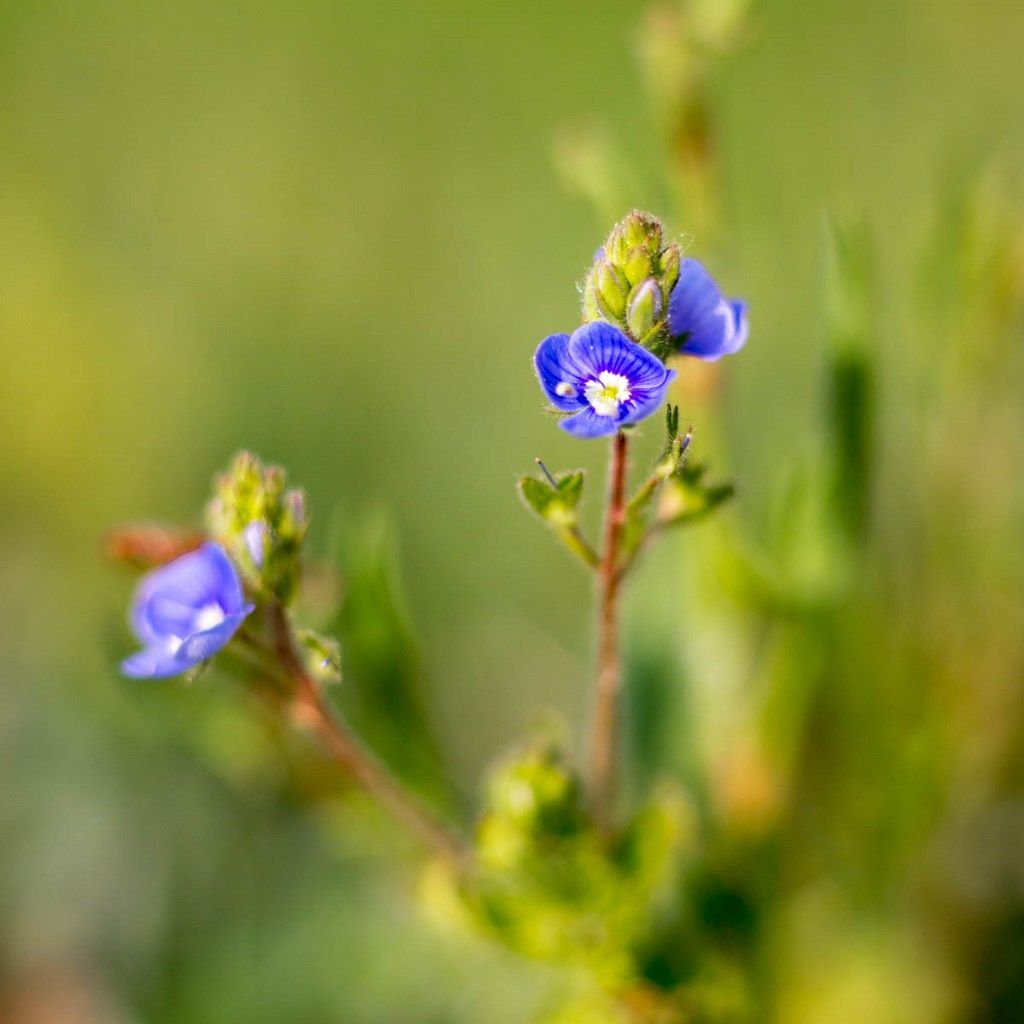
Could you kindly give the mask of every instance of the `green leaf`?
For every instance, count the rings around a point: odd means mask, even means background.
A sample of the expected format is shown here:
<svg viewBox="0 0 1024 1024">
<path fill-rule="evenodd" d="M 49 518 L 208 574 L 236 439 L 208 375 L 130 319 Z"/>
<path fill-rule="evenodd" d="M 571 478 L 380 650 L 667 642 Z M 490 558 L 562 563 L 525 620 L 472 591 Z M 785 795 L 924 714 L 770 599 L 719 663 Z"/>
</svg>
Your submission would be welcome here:
<svg viewBox="0 0 1024 1024">
<path fill-rule="evenodd" d="M 585 475 L 583 470 L 575 470 L 560 473 L 556 475 L 558 500 L 568 508 L 575 509 L 581 500 Z"/>
<path fill-rule="evenodd" d="M 517 488 L 524 502 L 538 515 L 556 527 L 574 526 L 576 519 L 576 509 L 582 497 L 584 481 L 584 470 L 558 472 L 554 478 L 554 486 L 546 480 L 527 475 L 520 477 L 517 482 Z"/>
<path fill-rule="evenodd" d="M 555 490 L 547 483 L 529 475 L 525 475 L 518 478 L 517 487 L 520 495 L 526 504 L 537 514 L 543 518 L 546 518 L 547 509 L 557 496 Z"/>
</svg>

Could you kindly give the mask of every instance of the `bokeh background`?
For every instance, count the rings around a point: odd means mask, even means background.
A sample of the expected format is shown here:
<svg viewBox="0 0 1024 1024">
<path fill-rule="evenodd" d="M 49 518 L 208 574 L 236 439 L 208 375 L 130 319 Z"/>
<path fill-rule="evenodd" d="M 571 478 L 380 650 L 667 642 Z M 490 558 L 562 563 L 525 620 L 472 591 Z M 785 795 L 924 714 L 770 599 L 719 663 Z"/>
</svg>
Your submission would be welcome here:
<svg viewBox="0 0 1024 1024">
<path fill-rule="evenodd" d="M 671 10 L 605 0 L 473 2 L 118 3 L 6 0 L 0 15 L 0 1017 L 5 1023 L 531 1021 L 561 982 L 555 972 L 435 922 L 416 905 L 416 851 L 361 799 L 338 799 L 295 748 L 268 733 L 215 675 L 191 688 L 118 679 L 132 576 L 103 558 L 104 531 L 127 520 L 197 524 L 212 476 L 242 446 L 283 465 L 308 490 L 314 552 L 345 563 L 396 602 L 406 670 L 422 682 L 447 784 L 471 808 L 487 764 L 554 715 L 578 752 L 588 707 L 590 584 L 518 503 L 513 483 L 534 459 L 590 469 L 594 515 L 604 446 L 572 441 L 545 416 L 529 361 L 537 340 L 578 322 L 576 285 L 613 218 L 635 205 L 655 210 L 751 309 L 751 343 L 715 376 L 688 364 L 676 398 L 697 427 L 696 453 L 740 488 L 723 517 L 663 546 L 641 571 L 629 610 L 634 785 L 663 772 L 685 781 L 721 835 L 744 837 L 728 886 L 716 888 L 763 979 L 753 1021 L 1024 1021 L 1024 710 L 1024 401 L 1020 302 L 1024 289 L 1024 7 L 1016 0 L 795 0 L 757 5 L 728 53 L 709 57 L 698 86 L 712 141 L 713 217 L 674 178 L 670 67 L 690 59 Z M 826 216 L 848 226 L 830 244 Z"/>
</svg>

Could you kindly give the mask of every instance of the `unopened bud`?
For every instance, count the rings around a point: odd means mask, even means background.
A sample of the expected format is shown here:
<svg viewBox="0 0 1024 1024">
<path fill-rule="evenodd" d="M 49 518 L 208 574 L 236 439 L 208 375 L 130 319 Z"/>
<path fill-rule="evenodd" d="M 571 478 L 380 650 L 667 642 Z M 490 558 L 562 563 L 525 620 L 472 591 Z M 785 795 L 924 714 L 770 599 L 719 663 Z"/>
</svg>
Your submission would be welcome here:
<svg viewBox="0 0 1024 1024">
<path fill-rule="evenodd" d="M 245 546 L 255 568 L 260 569 L 263 565 L 266 557 L 270 536 L 270 531 L 268 526 L 262 519 L 249 523 L 242 533 Z"/>
<path fill-rule="evenodd" d="M 627 253 L 623 266 L 629 285 L 636 286 L 650 276 L 653 270 L 651 255 L 643 247 L 635 247 Z"/>
<path fill-rule="evenodd" d="M 659 276 L 663 291 L 665 295 L 670 293 L 678 280 L 681 262 L 681 251 L 679 246 L 673 243 L 666 247 L 660 255 L 659 260 Z"/>
<path fill-rule="evenodd" d="M 660 319 L 663 305 L 661 287 L 654 278 L 649 278 L 633 290 L 626 316 L 627 327 L 635 340 L 640 341 L 648 335 Z"/>
<path fill-rule="evenodd" d="M 657 253 L 661 249 L 662 241 L 662 226 L 659 220 L 652 215 L 639 211 L 633 211 L 620 223 L 621 237 L 626 251 L 636 247 L 642 247 L 653 253 Z"/>
<path fill-rule="evenodd" d="M 628 294 L 628 285 L 618 270 L 606 261 L 600 261 L 593 266 L 588 276 L 585 294 L 586 313 L 590 319 L 606 319 L 613 320 L 620 319 L 625 311 Z"/>
<path fill-rule="evenodd" d="M 284 525 L 290 534 L 301 539 L 305 532 L 307 525 L 305 497 L 303 492 L 299 490 L 292 490 L 285 493 L 284 512 Z"/>
</svg>

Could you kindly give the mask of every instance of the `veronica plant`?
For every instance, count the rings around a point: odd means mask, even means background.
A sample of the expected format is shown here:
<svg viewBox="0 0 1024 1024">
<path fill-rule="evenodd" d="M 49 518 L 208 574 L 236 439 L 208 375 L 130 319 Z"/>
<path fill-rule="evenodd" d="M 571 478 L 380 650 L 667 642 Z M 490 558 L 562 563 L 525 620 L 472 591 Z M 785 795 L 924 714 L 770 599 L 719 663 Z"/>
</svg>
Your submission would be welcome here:
<svg viewBox="0 0 1024 1024">
<path fill-rule="evenodd" d="M 627 1019 L 679 1020 L 677 994 L 654 993 L 643 974 L 644 953 L 654 939 L 658 900 L 672 882 L 687 832 L 686 802 L 677 791 L 648 795 L 630 819 L 622 820 L 616 802 L 620 687 L 619 608 L 623 583 L 643 547 L 666 528 L 694 521 L 712 510 L 732 493 L 728 485 L 708 486 L 699 466 L 687 464 L 693 432 L 680 430 L 679 408 L 666 402 L 676 371 L 665 362 L 681 354 L 710 360 L 738 350 L 747 338 L 744 305 L 724 299 L 705 269 L 665 239 L 659 221 L 636 211 L 615 226 L 597 254 L 583 286 L 583 324 L 571 334 L 552 334 L 535 351 L 535 368 L 544 394 L 569 434 L 582 439 L 608 438 L 611 462 L 603 539 L 599 548 L 586 539 L 576 516 L 585 485 L 582 471 L 552 473 L 540 462 L 540 473 L 519 479 L 520 496 L 598 579 L 598 645 L 589 778 L 575 772 L 559 745 L 545 739 L 502 760 L 488 781 L 476 830 L 463 829 L 406 787 L 335 709 L 327 687 L 341 677 L 338 642 L 301 626 L 294 612 L 306 565 L 307 516 L 304 495 L 289 487 L 284 471 L 243 452 L 216 482 L 203 531 L 178 535 L 149 529 L 127 531 L 115 538 L 114 551 L 152 568 L 139 584 L 129 621 L 143 648 L 122 662 L 122 672 L 134 678 L 195 677 L 215 657 L 241 670 L 252 691 L 273 711 L 313 734 L 328 757 L 384 805 L 435 852 L 434 903 L 523 954 L 585 968 L 596 982 L 597 998 L 653 1007 L 651 1014 Z M 660 454 L 634 493 L 627 493 L 630 435 L 663 408 L 666 436 Z"/>
<path fill-rule="evenodd" d="M 649 214 L 635 211 L 618 223 L 598 250 L 583 287 L 583 325 L 570 336 L 560 334 L 545 338 L 535 354 L 535 366 L 542 389 L 556 411 L 571 414 L 559 424 L 569 433 L 582 438 L 611 437 L 611 454 L 603 546 L 599 554 L 581 535 L 574 512 L 583 485 L 581 473 L 552 476 L 543 468 L 547 479 L 521 478 L 519 491 L 535 511 L 555 526 L 563 539 L 599 575 L 598 666 L 591 757 L 592 804 L 597 820 L 609 824 L 612 812 L 621 674 L 618 635 L 618 607 L 622 581 L 641 547 L 662 528 L 693 520 L 695 511 L 708 511 L 731 494 L 730 487 L 706 487 L 686 464 L 692 432 L 680 435 L 678 407 L 666 409 L 667 439 L 660 458 L 637 493 L 627 499 L 627 466 L 630 430 L 660 409 L 675 373 L 663 362 L 677 353 L 711 361 L 740 350 L 747 339 L 746 303 L 727 300 L 700 261 L 682 257 L 679 244 L 665 241 L 662 223 Z"/>
</svg>

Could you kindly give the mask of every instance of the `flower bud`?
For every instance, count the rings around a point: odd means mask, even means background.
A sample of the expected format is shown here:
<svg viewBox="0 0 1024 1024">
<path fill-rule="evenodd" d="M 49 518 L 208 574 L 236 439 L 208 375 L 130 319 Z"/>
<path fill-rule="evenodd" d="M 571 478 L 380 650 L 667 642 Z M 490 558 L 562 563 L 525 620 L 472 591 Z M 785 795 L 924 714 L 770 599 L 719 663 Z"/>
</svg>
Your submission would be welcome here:
<svg viewBox="0 0 1024 1024">
<path fill-rule="evenodd" d="M 263 520 L 257 520 L 250 523 L 243 532 L 244 543 L 254 567 L 258 569 L 262 568 L 265 561 L 269 540 L 269 528 Z"/>
<path fill-rule="evenodd" d="M 650 276 L 653 270 L 651 254 L 641 247 L 635 247 L 629 251 L 623 265 L 625 275 L 630 285 L 636 286 Z"/>
<path fill-rule="evenodd" d="M 300 574 L 302 547 L 307 528 L 304 500 L 300 491 L 287 491 L 287 476 L 280 467 L 266 466 L 247 451 L 237 456 L 226 473 L 217 479 L 214 499 L 207 506 L 207 525 L 209 534 L 223 546 L 242 570 L 247 582 L 254 591 L 275 594 L 279 600 L 287 602 L 293 594 Z"/>
<path fill-rule="evenodd" d="M 668 296 L 678 280 L 681 266 L 681 250 L 679 245 L 672 243 L 661 252 L 658 262 L 659 266 L 659 278 L 664 296 Z"/>
<path fill-rule="evenodd" d="M 588 276 L 585 291 L 585 300 L 586 312 L 589 319 L 606 319 L 614 321 L 620 319 L 625 311 L 628 294 L 628 285 L 623 276 L 612 264 L 604 260 L 599 260 L 592 268 Z"/>
<path fill-rule="evenodd" d="M 282 525 L 288 534 L 300 540 L 305 534 L 308 525 L 304 492 L 300 490 L 290 490 L 284 496 L 283 519 Z"/>
<path fill-rule="evenodd" d="M 653 215 L 634 210 L 615 226 L 609 236 L 606 246 L 609 259 L 617 263 L 624 263 L 630 251 L 637 247 L 655 256 L 661 249 L 663 232 L 661 223 Z"/>
<path fill-rule="evenodd" d="M 630 299 L 626 317 L 628 329 L 635 340 L 639 341 L 645 338 L 654 328 L 660 319 L 663 307 L 663 299 L 660 284 L 653 278 L 649 278 L 634 289 Z"/>
</svg>

